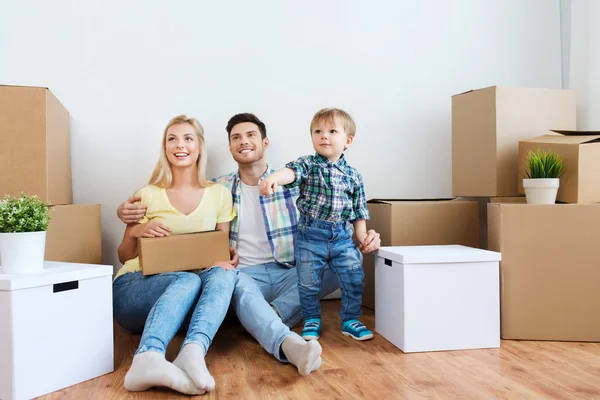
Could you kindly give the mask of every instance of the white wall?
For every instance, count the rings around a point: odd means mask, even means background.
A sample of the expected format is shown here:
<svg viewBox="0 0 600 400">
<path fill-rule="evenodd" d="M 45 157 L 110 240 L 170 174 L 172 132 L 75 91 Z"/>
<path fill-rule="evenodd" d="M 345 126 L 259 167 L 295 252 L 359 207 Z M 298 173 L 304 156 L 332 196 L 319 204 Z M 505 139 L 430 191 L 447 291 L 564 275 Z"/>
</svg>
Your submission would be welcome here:
<svg viewBox="0 0 600 400">
<path fill-rule="evenodd" d="M 569 2 L 570 12 L 570 36 L 568 40 L 570 51 L 568 55 L 569 69 L 568 88 L 576 90 L 577 95 L 578 111 L 578 130 L 600 130 L 600 24 L 600 2 L 596 0 L 578 0 Z"/>
<path fill-rule="evenodd" d="M 161 131 L 170 117 L 183 112 L 195 116 L 205 125 L 210 156 L 209 174 L 227 173 L 235 166 L 228 152 L 224 127 L 229 117 L 238 112 L 253 112 L 266 122 L 273 145 L 267 154 L 274 167 L 311 151 L 308 128 L 313 112 L 324 106 L 344 107 L 355 117 L 358 127 L 355 143 L 346 156 L 364 175 L 367 197 L 437 198 L 451 196 L 451 152 L 450 95 L 471 89 L 498 84 L 561 88 L 560 0 L 497 0 L 323 1 L 284 2 L 279 0 L 202 2 L 196 1 L 104 1 L 100 2 L 27 0 L 2 4 L 0 31 L 0 83 L 48 86 L 72 113 L 72 156 L 74 199 L 76 203 L 102 203 L 105 262 L 117 265 L 116 250 L 124 228 L 114 214 L 118 205 L 148 179 L 158 153 Z"/>
</svg>

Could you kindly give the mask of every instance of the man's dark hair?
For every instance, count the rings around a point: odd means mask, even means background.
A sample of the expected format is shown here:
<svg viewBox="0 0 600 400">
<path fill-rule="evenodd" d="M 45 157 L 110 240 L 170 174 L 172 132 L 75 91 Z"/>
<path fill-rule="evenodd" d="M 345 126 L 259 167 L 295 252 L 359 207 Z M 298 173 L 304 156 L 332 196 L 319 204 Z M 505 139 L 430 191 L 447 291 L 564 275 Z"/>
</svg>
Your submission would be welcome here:
<svg viewBox="0 0 600 400">
<path fill-rule="evenodd" d="M 226 128 L 228 135 L 229 141 L 232 128 L 239 123 L 250 122 L 256 124 L 261 134 L 261 138 L 264 139 L 267 137 L 266 128 L 265 124 L 257 118 L 254 114 L 248 113 L 241 113 L 233 116 L 228 122 Z"/>
</svg>

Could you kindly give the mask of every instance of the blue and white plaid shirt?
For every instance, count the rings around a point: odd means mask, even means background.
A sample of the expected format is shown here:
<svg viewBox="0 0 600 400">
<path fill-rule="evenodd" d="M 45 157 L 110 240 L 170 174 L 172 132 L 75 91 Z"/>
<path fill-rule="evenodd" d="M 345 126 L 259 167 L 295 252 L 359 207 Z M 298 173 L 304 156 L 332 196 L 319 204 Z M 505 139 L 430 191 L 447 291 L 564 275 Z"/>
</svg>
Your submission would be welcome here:
<svg viewBox="0 0 600 400">
<path fill-rule="evenodd" d="M 298 215 L 298 211 L 296 207 L 296 201 L 299 193 L 297 188 L 290 189 L 282 186 L 278 186 L 276 193 L 266 196 L 260 196 L 260 201 L 268 239 L 270 244 L 273 256 L 277 262 L 290 266 L 295 265 L 294 258 L 294 239 L 297 231 Z M 225 186 L 232 192 L 233 204 L 236 214 L 239 216 L 241 200 L 241 195 L 239 171 L 236 171 L 212 180 Z M 236 217 L 232 222 L 230 229 L 230 245 L 235 248 L 237 243 L 239 230 L 239 219 Z M 275 171 L 267 166 L 267 170 L 262 178 L 264 178 Z"/>
<path fill-rule="evenodd" d="M 346 161 L 343 154 L 338 161 L 334 163 L 317 153 L 315 155 L 301 157 L 294 161 L 287 163 L 286 167 L 292 169 L 295 173 L 295 181 L 285 186 L 289 188 L 300 187 L 300 195 L 297 205 L 299 211 L 315 219 L 331 222 L 341 222 L 346 221 L 353 222 L 363 219 L 369 219 L 369 215 L 362 177 L 358 171 L 350 166 Z"/>
</svg>

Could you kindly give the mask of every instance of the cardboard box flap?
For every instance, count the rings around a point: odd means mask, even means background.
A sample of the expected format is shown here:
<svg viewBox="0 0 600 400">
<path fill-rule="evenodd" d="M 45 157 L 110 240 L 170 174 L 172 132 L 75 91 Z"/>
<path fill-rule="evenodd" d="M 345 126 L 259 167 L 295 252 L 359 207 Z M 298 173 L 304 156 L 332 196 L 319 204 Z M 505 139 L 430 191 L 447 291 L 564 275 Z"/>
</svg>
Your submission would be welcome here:
<svg viewBox="0 0 600 400">
<path fill-rule="evenodd" d="M 451 96 L 451 97 L 455 97 L 470 93 L 477 91 L 481 91 L 485 90 L 492 89 L 496 88 L 498 86 L 487 86 L 489 87 L 485 87 L 477 89 L 473 89 L 462 92 Z"/>
<path fill-rule="evenodd" d="M 594 143 L 600 141 L 600 135 L 578 136 L 572 136 L 550 135 L 544 135 L 529 139 L 523 140 L 521 142 L 533 143 L 537 143 L 544 144 L 542 143 L 555 144 L 583 144 Z"/>
<path fill-rule="evenodd" d="M 492 251 L 475 248 L 459 245 L 433 245 L 429 246 L 399 246 L 381 247 L 378 251 L 377 256 L 403 264 L 428 264 L 478 262 L 500 261 L 501 257 L 500 253 Z"/>
<path fill-rule="evenodd" d="M 559 130 L 551 129 L 551 131 L 567 136 L 596 136 L 600 135 L 600 131 L 589 131 L 569 130 Z"/>
<path fill-rule="evenodd" d="M 44 89 L 49 90 L 49 88 L 44 86 L 39 86 L 21 85 L 16 85 L 4 84 L 0 84 L 0 87 L 15 87 L 32 88 L 40 88 Z"/>
</svg>

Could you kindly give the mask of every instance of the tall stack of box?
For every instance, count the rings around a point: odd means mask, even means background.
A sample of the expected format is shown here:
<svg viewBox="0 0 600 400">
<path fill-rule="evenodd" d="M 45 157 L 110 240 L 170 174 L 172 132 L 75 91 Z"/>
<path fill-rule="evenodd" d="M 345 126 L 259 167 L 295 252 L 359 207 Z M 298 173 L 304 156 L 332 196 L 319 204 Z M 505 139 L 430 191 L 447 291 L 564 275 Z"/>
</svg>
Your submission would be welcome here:
<svg viewBox="0 0 600 400">
<path fill-rule="evenodd" d="M 17 196 L 22 192 L 26 195 L 37 195 L 54 206 L 51 212 L 51 220 L 48 228 L 45 259 L 49 261 L 59 261 L 101 264 L 101 225 L 99 204 L 88 204 L 74 205 L 72 194 L 70 136 L 70 114 L 49 89 L 41 87 L 7 86 L 0 86 L 0 196 L 8 195 Z"/>
<path fill-rule="evenodd" d="M 600 255 L 592 250 L 600 238 L 600 204 L 572 204 L 534 205 L 515 202 L 509 202 L 498 196 L 518 196 L 523 194 L 521 179 L 525 169 L 525 154 L 528 149 L 545 148 L 560 149 L 566 161 L 566 171 L 572 176 L 561 178 L 559 201 L 574 202 L 599 201 L 598 165 L 594 144 L 600 137 L 573 135 L 576 128 L 575 92 L 568 90 L 493 87 L 455 95 L 452 100 L 453 195 L 469 197 L 478 196 L 486 206 L 487 237 L 488 249 L 501 252 L 501 334 L 504 339 L 600 341 L 600 294 L 595 283 L 600 282 Z"/>
</svg>

